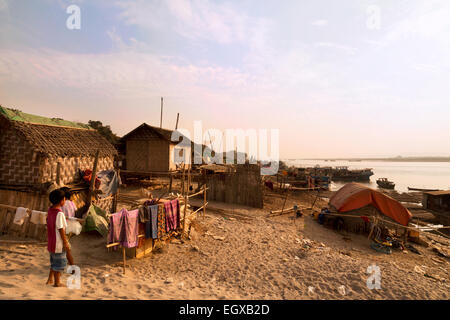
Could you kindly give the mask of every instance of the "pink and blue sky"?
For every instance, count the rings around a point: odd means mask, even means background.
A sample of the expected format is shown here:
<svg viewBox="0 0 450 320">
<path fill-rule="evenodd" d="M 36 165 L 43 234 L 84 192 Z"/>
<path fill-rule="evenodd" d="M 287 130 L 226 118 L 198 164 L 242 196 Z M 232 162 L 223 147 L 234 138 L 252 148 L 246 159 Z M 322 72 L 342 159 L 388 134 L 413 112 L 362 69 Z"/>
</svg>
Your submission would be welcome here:
<svg viewBox="0 0 450 320">
<path fill-rule="evenodd" d="M 165 98 L 163 127 L 174 128 L 177 112 L 181 113 L 179 127 L 193 129 L 193 120 L 203 120 L 203 128 L 256 128 L 280 128 L 280 158 L 449 155 L 450 81 L 450 1 L 395 0 L 311 1 L 302 0 L 266 1 L 247 0 L 235 1 L 198 0 L 130 1 L 0 0 L 0 104 L 30 113 L 76 121 L 99 120 L 111 126 L 114 132 L 122 136 L 143 122 L 159 126 L 160 96 Z M 77 4 L 81 11 L 81 30 L 69 30 L 66 26 L 67 6 Z M 379 9 L 379 26 L 370 27 L 374 6 Z"/>
</svg>

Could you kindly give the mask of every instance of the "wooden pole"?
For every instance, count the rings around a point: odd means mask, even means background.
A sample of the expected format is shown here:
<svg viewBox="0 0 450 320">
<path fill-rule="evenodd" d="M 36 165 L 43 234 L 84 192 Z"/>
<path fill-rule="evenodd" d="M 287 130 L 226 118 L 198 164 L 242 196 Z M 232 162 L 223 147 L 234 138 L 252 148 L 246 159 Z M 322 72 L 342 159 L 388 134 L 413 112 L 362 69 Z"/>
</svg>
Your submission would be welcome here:
<svg viewBox="0 0 450 320">
<path fill-rule="evenodd" d="M 113 212 L 117 212 L 117 207 L 119 194 L 120 190 L 120 185 L 119 187 L 115 195 L 114 194 L 114 199 Z M 117 172 L 118 176 L 118 177 L 120 181 L 120 170 L 119 168 Z"/>
<path fill-rule="evenodd" d="M 162 128 L 162 124 L 163 112 L 163 97 L 161 97 L 161 109 L 160 124 L 160 128 Z"/>
<path fill-rule="evenodd" d="M 319 187 L 318 192 L 313 203 L 311 207 L 311 210 L 313 210 L 315 204 L 319 196 L 320 192 L 320 188 Z"/>
<path fill-rule="evenodd" d="M 92 197 L 94 193 L 95 187 L 95 183 L 97 170 L 99 155 L 99 150 L 97 150 L 94 162 L 91 180 L 90 183 L 89 191 L 88 196 L 88 204 L 90 208 L 90 206 L 92 202 Z"/>
<path fill-rule="evenodd" d="M 281 212 L 282 214 L 285 207 L 286 202 L 289 194 L 289 192 L 290 191 L 286 190 L 286 196 L 284 200 L 283 206 Z"/>
<path fill-rule="evenodd" d="M 123 255 L 123 274 L 125 274 L 126 266 L 126 252 L 124 247 L 122 247 Z"/>
<path fill-rule="evenodd" d="M 57 163 L 56 178 L 56 182 L 59 187 L 61 184 L 61 163 L 59 160 Z"/>
<path fill-rule="evenodd" d="M 178 127 L 179 117 L 179 113 L 177 113 L 177 117 L 175 129 L 176 131 Z"/>
<path fill-rule="evenodd" d="M 170 181 L 169 184 L 169 195 L 172 191 L 172 187 L 173 177 L 172 172 L 169 172 Z"/>
<path fill-rule="evenodd" d="M 186 220 L 186 212 L 188 204 L 188 197 L 190 182 L 191 178 L 190 174 L 191 168 L 189 165 L 188 172 L 188 183 L 187 188 L 185 194 L 185 200 L 183 216 L 183 233 L 185 232 Z"/>
<path fill-rule="evenodd" d="M 206 206 L 207 201 L 206 197 L 207 199 L 206 190 L 207 192 L 206 182 L 204 185 L 204 198 L 203 213 L 203 218 L 205 217 L 206 211 Z"/>
<path fill-rule="evenodd" d="M 368 239 L 370 239 L 374 231 L 374 230 L 378 223 L 378 216 L 375 216 L 374 219 L 372 227 L 368 237 Z"/>
<path fill-rule="evenodd" d="M 185 189 L 185 164 L 183 163 L 182 177 L 181 184 L 181 191 L 182 195 L 184 195 Z"/>
</svg>

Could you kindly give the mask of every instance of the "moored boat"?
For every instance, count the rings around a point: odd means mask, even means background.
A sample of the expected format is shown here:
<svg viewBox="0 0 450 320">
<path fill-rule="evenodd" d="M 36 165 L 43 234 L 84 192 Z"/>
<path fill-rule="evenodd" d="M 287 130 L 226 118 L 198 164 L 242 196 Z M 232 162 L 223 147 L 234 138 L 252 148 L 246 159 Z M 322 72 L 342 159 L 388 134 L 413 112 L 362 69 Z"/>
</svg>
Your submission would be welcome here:
<svg viewBox="0 0 450 320">
<path fill-rule="evenodd" d="M 364 169 L 359 169 L 351 170 L 347 168 L 349 167 L 343 166 L 341 167 L 336 167 L 336 168 L 332 170 L 332 180 L 339 181 L 368 181 L 373 174 L 373 170 L 368 168 Z"/>
<path fill-rule="evenodd" d="M 377 185 L 382 188 L 389 189 L 394 189 L 395 185 L 395 183 L 391 181 L 390 181 L 386 178 L 380 178 L 376 180 Z"/>
<path fill-rule="evenodd" d="M 439 189 L 430 189 L 418 188 L 408 187 L 408 190 L 411 191 L 420 191 L 425 192 L 440 191 Z"/>
</svg>

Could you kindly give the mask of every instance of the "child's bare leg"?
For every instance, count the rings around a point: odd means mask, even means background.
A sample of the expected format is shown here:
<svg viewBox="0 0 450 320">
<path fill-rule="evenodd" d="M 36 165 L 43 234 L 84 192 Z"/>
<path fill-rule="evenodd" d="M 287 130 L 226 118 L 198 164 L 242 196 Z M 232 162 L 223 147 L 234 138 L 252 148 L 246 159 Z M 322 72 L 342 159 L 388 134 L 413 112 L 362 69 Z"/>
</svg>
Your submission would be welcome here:
<svg viewBox="0 0 450 320">
<path fill-rule="evenodd" d="M 54 271 L 51 269 L 50 268 L 49 276 L 47 281 L 46 284 L 53 284 L 54 282 Z"/>
<path fill-rule="evenodd" d="M 55 279 L 54 287 L 64 287 L 65 285 L 60 282 L 61 272 L 58 272 L 54 271 L 54 275 Z"/>
</svg>

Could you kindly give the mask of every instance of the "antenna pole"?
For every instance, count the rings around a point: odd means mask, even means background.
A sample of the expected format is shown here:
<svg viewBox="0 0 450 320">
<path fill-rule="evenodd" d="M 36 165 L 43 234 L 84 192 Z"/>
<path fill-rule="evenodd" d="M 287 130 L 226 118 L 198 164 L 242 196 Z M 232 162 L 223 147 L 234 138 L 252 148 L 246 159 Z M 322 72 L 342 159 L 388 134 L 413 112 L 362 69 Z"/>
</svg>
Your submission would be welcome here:
<svg viewBox="0 0 450 320">
<path fill-rule="evenodd" d="M 162 124 L 163 112 L 163 97 L 161 97 L 161 109 L 160 124 L 160 128 L 162 128 Z"/>
</svg>

